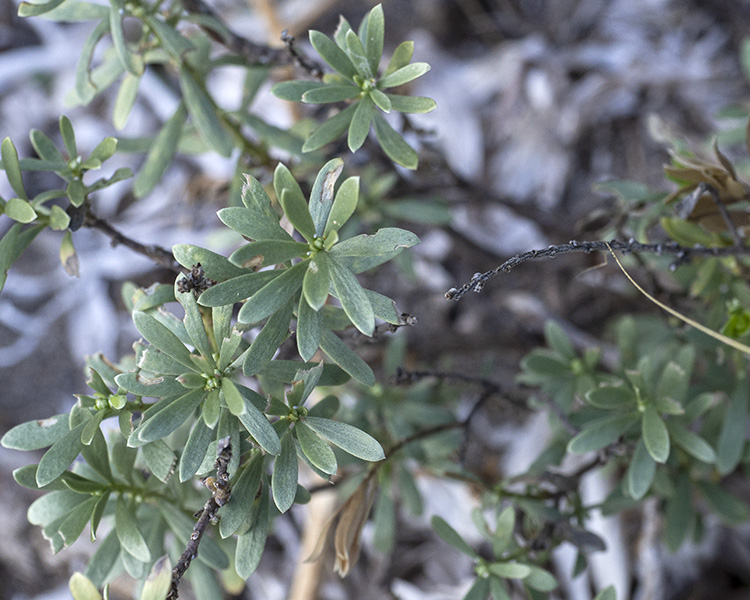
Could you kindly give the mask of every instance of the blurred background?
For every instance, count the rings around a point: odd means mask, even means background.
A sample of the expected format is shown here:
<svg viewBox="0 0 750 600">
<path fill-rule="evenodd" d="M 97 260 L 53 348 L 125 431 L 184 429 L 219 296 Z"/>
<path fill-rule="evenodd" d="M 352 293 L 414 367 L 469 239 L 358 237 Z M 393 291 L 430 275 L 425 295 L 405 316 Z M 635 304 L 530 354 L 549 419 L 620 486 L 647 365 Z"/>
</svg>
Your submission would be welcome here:
<svg viewBox="0 0 750 600">
<path fill-rule="evenodd" d="M 664 138 L 678 136 L 703 149 L 715 133 L 735 128 L 733 107 L 747 106 L 749 94 L 745 39 L 750 31 L 750 1 L 727 0 L 384 0 L 387 57 L 400 40 L 415 40 L 415 60 L 430 62 L 432 69 L 410 92 L 436 99 L 438 110 L 412 118 L 409 139 L 422 148 L 417 173 L 399 172 L 390 196 L 427 203 L 421 218 L 404 224 L 422 238 L 409 264 L 389 265 L 370 275 L 369 286 L 396 299 L 399 309 L 417 317 L 419 324 L 408 329 L 405 362 L 410 368 L 444 368 L 513 382 L 520 356 L 541 343 L 544 320 L 555 317 L 582 347 L 600 345 L 608 318 L 642 307 L 614 269 L 586 271 L 604 260 L 598 256 L 569 256 L 523 266 L 490 282 L 482 293 L 451 304 L 443 294 L 518 252 L 575 239 L 593 239 L 618 216 L 615 198 L 595 189 L 599 182 L 630 179 L 666 192 L 662 168 L 668 159 Z M 12 269 L 0 298 L 0 433 L 21 422 L 67 411 L 75 394 L 84 392 L 83 356 L 100 351 L 117 360 L 138 337 L 119 296 L 125 280 L 144 286 L 171 281 L 174 275 L 86 227 L 73 235 L 80 262 L 80 277 L 69 277 L 59 265 L 60 232 L 45 231 Z M 0 1 L 0 137 L 11 136 L 22 157 L 34 154 L 27 136 L 33 127 L 53 135 L 60 113 L 72 118 L 81 148 L 92 149 L 104 136 L 133 137 L 149 134 L 172 113 L 178 98 L 174 87 L 156 74 L 145 75 L 134 111 L 122 132 L 115 132 L 111 119 L 116 88 L 87 107 L 70 106 L 77 57 L 92 25 L 17 18 L 15 0 Z M 424 478 L 425 517 L 400 521 L 393 553 L 382 556 L 365 545 L 363 563 L 343 582 L 325 568 L 302 598 L 460 599 L 472 578 L 470 563 L 430 533 L 428 516 L 441 513 L 461 532 L 471 530 L 468 491 Z M 611 520 L 597 525 L 610 550 L 593 562 L 593 584 L 617 583 L 619 598 L 740 598 L 750 565 L 750 546 L 741 531 L 733 536 L 719 529 L 678 558 L 639 543 L 642 525 Z M 234 165 L 219 156 L 179 156 L 154 194 L 136 202 L 126 181 L 102 191 L 96 199 L 98 213 L 127 235 L 145 244 L 193 243 L 226 254 L 239 242 L 222 228 L 214 212 L 225 205 Z M 31 461 L 29 456 L 0 448 L 0 600 L 66 598 L 69 573 L 82 567 L 92 547 L 85 541 L 53 557 L 38 530 L 26 523 L 25 512 L 34 494 L 13 484 L 10 472 Z M 217 0 L 211 3 L 239 35 L 278 47 L 283 28 L 297 37 L 300 49 L 309 52 L 307 29 L 333 33 L 340 13 L 356 24 L 375 3 L 359 0 Z M 499 402 L 486 407 L 468 455 L 475 468 L 502 474 L 521 471 L 538 449 L 539 424 Z M 277 532 L 243 598 L 272 600 L 290 597 L 306 517 L 301 510 L 277 522 Z M 255 111 L 270 123 L 287 128 L 301 110 L 270 95 L 270 80 L 254 103 Z M 240 98 L 242 81 L 230 68 L 209 82 L 228 107 Z M 660 595 L 649 595 L 641 566 L 647 562 L 669 584 Z M 572 581 L 559 597 L 587 600 L 591 585 Z M 138 166 L 142 154 L 109 160 L 106 167 Z M 30 193 L 56 183 L 25 177 Z M 736 157 L 735 138 L 727 134 L 721 149 Z M 364 354 L 377 365 L 382 351 L 367 347 Z M 1 175 L 0 196 L 10 188 Z M 592 495 L 603 482 L 591 480 Z M 364 223 L 380 217 L 360 214 Z M 0 234 L 10 226 L 2 217 Z"/>
</svg>

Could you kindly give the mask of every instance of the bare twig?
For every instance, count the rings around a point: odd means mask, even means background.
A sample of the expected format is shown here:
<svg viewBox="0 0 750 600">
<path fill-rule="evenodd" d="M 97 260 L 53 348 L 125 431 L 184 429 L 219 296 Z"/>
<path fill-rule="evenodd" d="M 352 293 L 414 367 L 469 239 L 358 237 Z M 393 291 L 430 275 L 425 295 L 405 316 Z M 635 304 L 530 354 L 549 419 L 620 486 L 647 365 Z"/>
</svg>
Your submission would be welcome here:
<svg viewBox="0 0 750 600">
<path fill-rule="evenodd" d="M 229 501 L 230 496 L 229 477 L 227 470 L 232 454 L 229 436 L 219 440 L 217 447 L 217 458 L 214 466 L 217 472 L 216 478 L 208 478 L 203 482 L 212 491 L 212 496 L 205 504 L 203 508 L 199 513 L 198 520 L 194 527 L 185 550 L 172 571 L 172 579 L 170 591 L 166 600 L 176 600 L 179 596 L 178 587 L 182 577 L 189 567 L 193 559 L 197 557 L 199 544 L 210 522 L 215 520 L 218 509 Z"/>
<path fill-rule="evenodd" d="M 255 43 L 237 34 L 231 30 L 209 5 L 202 0 L 183 0 L 183 6 L 188 12 L 200 15 L 208 16 L 221 25 L 215 29 L 204 23 L 200 23 L 201 28 L 213 39 L 224 46 L 233 53 L 242 56 L 249 65 L 278 66 L 295 65 L 301 67 L 312 76 L 318 78 L 322 77 L 323 70 L 317 63 L 301 55 L 292 45 L 293 38 L 282 33 L 282 39 L 285 43 L 285 48 L 275 48 Z"/>
<path fill-rule="evenodd" d="M 446 299 L 459 301 L 469 291 L 480 292 L 488 281 L 501 272 L 508 272 L 513 268 L 529 260 L 545 257 L 551 258 L 561 254 L 576 252 L 608 251 L 609 247 L 624 253 L 635 252 L 646 252 L 676 255 L 676 260 L 670 266 L 671 271 L 688 261 L 694 256 L 720 257 L 744 255 L 750 255 L 750 247 L 746 246 L 708 247 L 700 246 L 688 247 L 672 242 L 643 244 L 632 239 L 628 241 L 613 240 L 609 242 L 601 241 L 586 241 L 582 242 L 572 241 L 566 244 L 552 245 L 544 249 L 529 251 L 515 255 L 500 265 L 484 273 L 476 273 L 469 282 L 458 288 L 451 288 L 445 295 Z"/>
<path fill-rule="evenodd" d="M 721 200 L 718 191 L 712 186 L 706 183 L 701 183 L 696 187 L 695 194 L 696 199 L 701 197 L 704 193 L 708 193 L 711 197 L 716 205 L 729 232 L 731 233 L 735 246 L 739 247 L 743 246 L 743 241 L 728 212 L 724 204 Z"/>
<path fill-rule="evenodd" d="M 158 245 L 144 245 L 126 236 L 116 229 L 105 220 L 95 215 L 89 207 L 85 214 L 83 225 L 100 231 L 111 238 L 111 242 L 112 246 L 123 245 L 140 254 L 144 255 L 159 265 L 177 273 L 183 272 L 184 270 L 176 260 L 170 251 Z"/>
</svg>

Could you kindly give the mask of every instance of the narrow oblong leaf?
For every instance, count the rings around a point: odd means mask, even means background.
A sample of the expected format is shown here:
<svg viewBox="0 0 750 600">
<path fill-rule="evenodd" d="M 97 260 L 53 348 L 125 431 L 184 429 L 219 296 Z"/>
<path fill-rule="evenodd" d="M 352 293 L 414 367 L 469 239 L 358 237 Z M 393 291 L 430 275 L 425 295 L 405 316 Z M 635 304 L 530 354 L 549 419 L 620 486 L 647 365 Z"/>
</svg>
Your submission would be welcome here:
<svg viewBox="0 0 750 600">
<path fill-rule="evenodd" d="M 384 459 L 385 455 L 381 445 L 371 436 L 363 431 L 345 423 L 319 417 L 308 417 L 303 421 L 319 435 L 351 455 L 363 460 L 375 462 Z"/>
<path fill-rule="evenodd" d="M 711 464 L 716 460 L 716 453 L 709 443 L 704 439 L 682 425 L 678 423 L 669 422 L 667 425 L 669 430 L 670 436 L 674 443 L 686 452 L 701 461 Z"/>
<path fill-rule="evenodd" d="M 183 449 L 179 464 L 179 478 L 180 482 L 185 482 L 194 476 L 197 472 L 205 456 L 211 441 L 216 435 L 205 423 L 203 419 L 197 419 L 191 431 L 187 441 Z"/>
<path fill-rule="evenodd" d="M 125 127 L 135 102 L 137 95 L 140 82 L 140 77 L 131 73 L 126 73 L 120 85 L 113 109 L 113 125 L 117 130 L 121 130 Z"/>
<path fill-rule="evenodd" d="M 303 280 L 303 290 L 304 296 L 308 304 L 316 311 L 320 310 L 327 300 L 330 280 L 329 263 L 328 254 L 324 252 L 319 252 L 312 257 Z"/>
<path fill-rule="evenodd" d="M 430 70 L 430 65 L 423 62 L 416 62 L 404 66 L 397 70 L 382 78 L 378 82 L 379 89 L 385 89 L 402 85 L 411 81 L 421 76 Z"/>
<path fill-rule="evenodd" d="M 472 558 L 477 558 L 477 554 L 475 550 L 469 546 L 459 534 L 441 517 L 436 515 L 432 517 L 430 522 L 432 527 L 438 535 L 442 539 L 455 548 Z"/>
<path fill-rule="evenodd" d="M 388 93 L 386 95 L 390 101 L 392 110 L 404 113 L 421 114 L 428 113 L 438 108 L 435 100 L 426 97 L 416 96 L 397 95 Z"/>
<path fill-rule="evenodd" d="M 19 424 L 6 432 L 0 440 L 0 445 L 8 449 L 21 450 L 36 450 L 50 446 L 63 437 L 70 431 L 69 424 L 69 418 L 67 414 L 62 414 L 44 419 L 31 421 Z"/>
<path fill-rule="evenodd" d="M 156 348 L 187 367 L 190 370 L 194 370 L 195 366 L 191 358 L 191 353 L 184 345 L 177 336 L 164 325 L 148 313 L 138 311 L 134 311 L 132 316 L 134 324 L 143 337 Z"/>
<path fill-rule="evenodd" d="M 264 319 L 283 307 L 301 286 L 309 263 L 309 258 L 284 271 L 250 297 L 239 311 L 238 318 L 241 323 L 256 323 Z"/>
<path fill-rule="evenodd" d="M 348 177 L 341 185 L 336 193 L 326 224 L 324 231 L 324 236 L 328 236 L 333 231 L 338 231 L 349 219 L 356 209 L 359 197 L 359 177 Z"/>
<path fill-rule="evenodd" d="M 94 583 L 83 574 L 79 572 L 75 572 L 70 578 L 68 585 L 71 595 L 74 600 L 101 600 L 102 597 Z"/>
<path fill-rule="evenodd" d="M 183 128 L 187 113 L 184 103 L 180 103 L 174 113 L 167 121 L 156 136 L 148 151 L 142 167 L 135 179 L 133 186 L 133 193 L 138 198 L 142 198 L 152 191 L 163 176 L 174 157 Z"/>
<path fill-rule="evenodd" d="M 311 192 L 309 204 L 309 211 L 315 227 L 315 235 L 319 237 L 324 235 L 325 226 L 329 216 L 333 201 L 335 184 L 341 174 L 344 164 L 342 158 L 334 158 L 327 162 L 320 170 L 317 175 Z"/>
<path fill-rule="evenodd" d="M 204 88 L 196 79 L 188 67 L 183 66 L 180 71 L 180 84 L 186 106 L 192 121 L 205 144 L 221 155 L 227 157 L 231 155 L 233 148 L 232 138 L 222 123 L 218 113 L 218 109 Z"/>
<path fill-rule="evenodd" d="M 164 502 L 160 502 L 157 507 L 170 529 L 174 532 L 175 536 L 183 547 L 188 544 L 195 522 L 192 518 L 170 503 Z M 209 536 L 203 536 L 200 545 L 200 551 L 198 554 L 198 559 L 207 566 L 217 570 L 223 570 L 229 568 L 229 560 L 225 553 L 213 539 Z"/>
<path fill-rule="evenodd" d="M 219 219 L 226 225 L 235 231 L 252 240 L 276 240 L 290 242 L 294 242 L 293 238 L 280 226 L 278 218 L 268 215 L 264 212 L 255 208 L 235 207 L 228 207 L 218 211 Z"/>
<path fill-rule="evenodd" d="M 336 458 L 333 452 L 330 448 L 304 421 L 300 421 L 295 426 L 294 430 L 299 441 L 301 449 L 304 454 L 314 466 L 329 475 L 334 475 L 337 471 L 337 463 Z"/>
<path fill-rule="evenodd" d="M 288 510 L 293 504 L 297 489 L 298 471 L 297 457 L 294 442 L 290 432 L 287 432 L 281 439 L 281 451 L 275 461 L 272 476 L 271 485 L 274 501 L 278 509 L 282 514 Z"/>
<path fill-rule="evenodd" d="M 668 431 L 664 421 L 653 406 L 648 405 L 643 413 L 642 422 L 642 432 L 645 445 L 648 451 L 656 462 L 665 463 L 669 455 L 670 447 L 670 440 Z"/>
<path fill-rule="evenodd" d="M 319 31 L 311 30 L 309 33 L 309 38 L 312 46 L 324 61 L 336 71 L 348 79 L 352 79 L 357 73 L 357 72 L 346 53 L 339 48 L 337 44 L 326 35 Z"/>
<path fill-rule="evenodd" d="M 295 258 L 302 257 L 309 252 L 309 244 L 298 242 L 291 240 L 264 240 L 252 242 L 241 247 L 231 254 L 229 258 L 231 262 L 244 268 L 250 268 L 280 264 Z"/>
<path fill-rule="evenodd" d="M 188 244 L 177 244 L 172 247 L 172 251 L 176 260 L 184 267 L 188 269 L 195 265 L 200 263 L 207 277 L 216 281 L 221 282 L 233 278 L 248 274 L 247 270 L 241 268 L 234 265 L 225 257 L 209 250 Z"/>
<path fill-rule="evenodd" d="M 253 504 L 261 485 L 264 461 L 262 454 L 256 453 L 247 465 L 242 468 L 242 472 L 232 486 L 230 501 L 220 510 L 220 535 L 224 539 L 236 533 L 244 533 L 248 525 L 252 524 L 252 513 L 254 509 Z"/>
<path fill-rule="evenodd" d="M 304 103 L 321 104 L 345 101 L 356 97 L 361 94 L 360 88 L 354 85 L 326 85 L 326 86 L 310 90 L 306 92 L 301 96 Z"/>
<path fill-rule="evenodd" d="M 317 150 L 336 139 L 342 136 L 349 126 L 352 120 L 357 107 L 358 103 L 354 103 L 326 121 L 317 128 L 304 143 L 302 148 L 303 152 L 308 152 Z"/>
<path fill-rule="evenodd" d="M 252 376 L 261 371 L 266 364 L 270 362 L 279 347 L 289 335 L 289 325 L 292 318 L 293 308 L 292 302 L 288 302 L 287 306 L 275 312 L 268 320 L 261 331 L 253 341 L 245 356 L 243 364 L 243 372 L 247 377 Z"/>
<path fill-rule="evenodd" d="M 582 453 L 598 450 L 614 442 L 622 435 L 628 431 L 639 419 L 638 414 L 634 412 L 624 414 L 619 414 L 601 419 L 591 423 L 586 424 L 585 428 L 578 434 L 571 439 L 567 446 L 568 452 L 575 453 Z"/>
<path fill-rule="evenodd" d="M 716 467 L 720 474 L 725 475 L 734 470 L 739 463 L 746 444 L 746 431 L 748 415 L 748 405 L 747 384 L 742 384 L 732 395 L 729 401 L 719 436 L 717 447 Z"/>
<path fill-rule="evenodd" d="M 235 567 L 238 574 L 244 579 L 250 577 L 259 564 L 266 543 L 269 515 L 269 496 L 265 488 L 261 493 L 257 508 L 253 511 L 252 526 L 250 531 L 238 537 L 235 558 Z"/>
<path fill-rule="evenodd" d="M 144 65 L 142 57 L 133 53 L 130 49 L 127 42 L 123 26 L 123 21 L 125 14 L 125 4 L 124 0 L 111 0 L 112 4 L 112 8 L 109 12 L 110 31 L 112 36 L 113 45 L 118 58 L 125 69 L 134 75 L 141 76 L 144 71 Z"/>
<path fill-rule="evenodd" d="M 308 91 L 324 87 L 327 84 L 317 81 L 304 81 L 297 80 L 293 81 L 288 81 L 277 83 L 271 88 L 271 92 L 280 99 L 295 102 L 301 102 L 303 94 Z"/>
<path fill-rule="evenodd" d="M 52 482 L 65 472 L 67 468 L 80 453 L 84 446 L 81 440 L 81 434 L 87 422 L 82 422 L 68 432 L 54 443 L 42 457 L 38 465 L 36 473 L 36 482 L 39 487 L 43 487 Z"/>
<path fill-rule="evenodd" d="M 375 113 L 375 105 L 371 97 L 368 93 L 356 104 L 356 108 L 349 127 L 347 141 L 348 147 L 352 152 L 356 152 L 364 143 L 370 131 L 372 119 Z"/>
<path fill-rule="evenodd" d="M 392 105 L 388 95 L 376 88 L 369 91 L 369 95 L 376 106 L 386 113 L 386 114 L 391 112 Z"/>
<path fill-rule="evenodd" d="M 38 216 L 36 212 L 29 202 L 20 198 L 11 198 L 5 203 L 4 211 L 5 215 L 17 222 L 25 224 L 34 221 Z"/>
<path fill-rule="evenodd" d="M 319 346 L 322 333 L 322 318 L 320 314 L 312 308 L 304 296 L 301 296 L 298 306 L 296 337 L 298 351 L 303 360 L 308 361 L 313 357 Z"/>
<path fill-rule="evenodd" d="M 232 414 L 236 416 L 242 413 L 245 408 L 244 400 L 231 379 L 224 377 L 221 382 L 221 391 L 228 409 Z"/>
<path fill-rule="evenodd" d="M 334 258 L 330 258 L 329 263 L 331 280 L 337 296 L 347 316 L 359 331 L 368 336 L 372 335 L 375 324 L 373 311 L 367 295 L 353 274 L 345 267 L 338 263 Z"/>
<path fill-rule="evenodd" d="M 61 5 L 66 0 L 50 0 L 47 2 L 41 3 L 21 2 L 18 8 L 18 16 L 23 17 L 36 16 L 44 14 L 49 12 Z"/>
<path fill-rule="evenodd" d="M 200 389 L 190 391 L 171 403 L 165 408 L 157 413 L 136 429 L 138 439 L 144 442 L 152 442 L 163 438 L 170 434 L 189 418 L 204 398 L 206 394 L 205 390 Z"/>
<path fill-rule="evenodd" d="M 375 75 L 370 66 L 365 49 L 359 37 L 351 30 L 347 32 L 345 37 L 346 47 L 345 51 L 355 68 L 358 74 L 363 78 L 369 80 L 374 79 Z"/>
<path fill-rule="evenodd" d="M 355 274 L 369 270 L 392 259 L 405 249 L 414 246 L 420 242 L 419 238 L 411 232 L 398 228 L 381 228 L 374 235 L 362 234 L 337 243 L 330 251 L 330 255 L 335 258 Z"/>
<path fill-rule="evenodd" d="M 399 44 L 394 51 L 388 64 L 383 74 L 384 78 L 388 76 L 392 73 L 409 64 L 413 55 L 414 47 L 414 41 L 404 41 Z"/>
<path fill-rule="evenodd" d="M 380 113 L 375 113 L 373 117 L 373 123 L 377 140 L 383 150 L 389 158 L 398 164 L 408 169 L 416 169 L 418 165 L 418 156 L 416 152 L 403 138 L 400 134 L 395 131 Z"/>
<path fill-rule="evenodd" d="M 118 538 L 123 549 L 141 562 L 149 562 L 152 558 L 148 547 L 138 527 L 138 521 L 135 512 L 135 508 L 132 502 L 120 494 L 117 499 L 115 509 L 115 528 Z"/>
<path fill-rule="evenodd" d="M 264 413 L 260 411 L 250 399 L 253 395 L 258 396 L 258 394 L 252 390 L 243 386 L 237 386 L 244 399 L 245 408 L 244 412 L 238 415 L 239 420 L 248 432 L 253 437 L 263 450 L 272 455 L 278 455 L 281 451 L 281 444 L 276 430 L 272 427 Z M 261 396 L 260 399 L 265 405 L 265 400 Z"/>
<path fill-rule="evenodd" d="M 371 386 L 375 384 L 375 376 L 370 367 L 354 352 L 329 329 L 324 328 L 321 337 L 320 346 L 327 355 L 335 362 L 347 373 L 360 382 L 366 385 Z"/>
<path fill-rule="evenodd" d="M 366 19 L 366 26 L 363 32 L 363 36 L 362 40 L 370 70 L 375 75 L 377 74 L 383 50 L 384 36 L 384 16 L 382 4 L 378 4 L 368 12 Z"/>
<path fill-rule="evenodd" d="M 144 583 L 141 593 L 140 600 L 164 600 L 169 592 L 172 581 L 172 567 L 171 562 L 168 556 L 164 556 L 155 562 Z"/>
<path fill-rule="evenodd" d="M 632 498 L 636 500 L 641 500 L 646 494 L 650 488 L 654 478 L 656 470 L 656 463 L 649 453 L 644 443 L 643 438 L 641 438 L 636 446 L 634 454 L 628 467 L 626 478 L 628 490 Z"/>
<path fill-rule="evenodd" d="M 315 237 L 315 228 L 313 223 L 306 203 L 304 198 L 287 188 L 283 188 L 281 193 L 280 202 L 284 210 L 285 214 L 296 230 L 300 232 L 310 244 L 313 242 Z"/>
<path fill-rule="evenodd" d="M 2 167 L 5 172 L 11 186 L 18 197 L 23 200 L 28 200 L 23 183 L 20 165 L 16 148 L 10 138 L 6 136 L 0 145 L 0 155 L 2 158 Z"/>
<path fill-rule="evenodd" d="M 252 296 L 270 282 L 283 274 L 287 270 L 275 270 L 255 273 L 246 273 L 219 283 L 207 289 L 198 299 L 199 304 L 210 307 L 220 307 L 234 304 Z"/>
<path fill-rule="evenodd" d="M 208 361 L 210 366 L 214 368 L 215 364 L 213 357 L 213 349 L 206 330 L 202 315 L 194 294 L 190 291 L 186 292 L 180 292 L 179 285 L 181 281 L 187 281 L 184 276 L 177 279 L 175 285 L 175 297 L 183 307 L 185 314 L 183 321 L 186 330 L 196 350 Z"/>
</svg>

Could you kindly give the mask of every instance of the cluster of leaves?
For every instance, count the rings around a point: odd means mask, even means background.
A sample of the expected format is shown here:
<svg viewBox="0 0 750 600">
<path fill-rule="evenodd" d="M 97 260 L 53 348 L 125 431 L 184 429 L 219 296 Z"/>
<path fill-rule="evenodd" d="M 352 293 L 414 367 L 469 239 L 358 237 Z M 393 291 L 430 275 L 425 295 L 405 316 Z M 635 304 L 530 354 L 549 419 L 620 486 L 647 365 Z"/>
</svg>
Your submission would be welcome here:
<svg viewBox="0 0 750 600">
<path fill-rule="evenodd" d="M 256 569 L 273 516 L 310 497 L 298 484 L 298 459 L 326 480 L 338 472 L 338 461 L 329 443 L 361 461 L 380 461 L 385 455 L 377 440 L 352 425 L 332 419 L 340 407 L 336 397 L 328 394 L 309 409 L 305 404 L 318 386 L 339 385 L 353 376 L 367 384 L 375 382 L 371 369 L 332 332 L 351 324 L 371 335 L 376 317 L 398 322 L 392 300 L 361 287 L 354 274 L 381 264 L 419 240 L 411 233 L 394 228 L 340 241 L 336 233 L 356 207 L 358 180 L 351 177 L 335 188 L 343 163 L 337 158 L 321 169 L 308 206 L 286 166 L 277 167 L 275 185 L 285 217 L 305 235 L 308 243 L 296 242 L 279 224 L 279 216 L 257 180 L 248 177 L 243 206 L 220 211 L 223 221 L 253 240 L 228 258 L 194 246 L 175 247 L 178 260 L 200 262 L 216 284 L 199 293 L 200 283 L 181 275 L 173 286 L 159 285 L 146 292 L 131 287 L 125 297 L 144 342 L 137 342 L 131 366 L 113 367 L 99 357 L 89 363 L 93 395 L 80 395 L 70 414 L 22 424 L 5 433 L 1 443 L 10 449 L 33 450 L 50 446 L 37 465 L 20 468 L 14 475 L 19 484 L 47 492 L 29 510 L 30 521 L 41 526 L 55 553 L 75 541 L 89 522 L 93 539 L 102 520 L 114 518 L 114 526 L 87 568 L 86 577 L 99 588 L 124 569 L 137 580 L 163 565 L 157 560 L 171 549 L 165 547 L 165 532 L 174 533 L 172 553 L 189 539 L 192 523 L 189 515 L 202 503 L 191 479 L 211 473 L 219 439 L 228 438 L 234 450 L 227 470 L 232 480 L 232 499 L 220 512 L 219 541 L 204 537 L 199 555 L 206 567 L 191 568 L 194 587 L 209 590 L 216 570 L 234 569 L 235 576 L 245 580 Z M 289 336 L 291 321 L 296 316 L 296 341 L 305 362 L 321 347 L 341 367 L 320 363 L 272 360 L 278 348 Z M 163 305 L 178 300 L 185 314 L 181 321 L 162 309 Z M 120 426 L 106 438 L 101 425 L 114 417 Z M 242 374 L 261 383 L 265 396 L 245 384 Z M 244 334 L 265 321 L 250 344 Z M 340 301 L 342 309 L 327 304 L 329 292 Z M 234 304 L 244 300 L 233 327 Z M 254 270 L 269 265 L 280 267 L 272 270 Z"/>
</svg>

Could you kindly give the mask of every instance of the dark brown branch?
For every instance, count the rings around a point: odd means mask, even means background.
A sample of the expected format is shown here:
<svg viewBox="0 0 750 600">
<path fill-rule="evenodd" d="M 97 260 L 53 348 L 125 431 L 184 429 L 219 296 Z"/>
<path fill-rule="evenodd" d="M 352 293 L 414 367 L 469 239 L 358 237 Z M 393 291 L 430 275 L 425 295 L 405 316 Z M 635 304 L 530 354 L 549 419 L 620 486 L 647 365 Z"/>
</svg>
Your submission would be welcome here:
<svg viewBox="0 0 750 600">
<path fill-rule="evenodd" d="M 676 255 L 676 260 L 669 266 L 672 271 L 695 256 L 720 257 L 746 255 L 750 255 L 750 247 L 745 246 L 711 247 L 698 246 L 688 247 L 672 242 L 643 244 L 631 239 L 627 242 L 614 240 L 608 243 L 603 241 L 587 241 L 583 242 L 571 241 L 567 244 L 551 245 L 547 248 L 538 250 L 533 250 L 515 255 L 500 265 L 484 273 L 476 273 L 469 282 L 458 288 L 451 288 L 444 296 L 449 300 L 460 300 L 468 291 L 480 292 L 488 281 L 501 272 L 508 272 L 513 268 L 529 260 L 545 257 L 553 258 L 557 255 L 578 252 L 608 251 L 608 244 L 614 250 L 619 250 L 624 253 L 635 252 L 646 252 Z"/>
<path fill-rule="evenodd" d="M 111 238 L 111 246 L 123 245 L 134 251 L 147 257 L 159 265 L 180 274 L 184 270 L 175 259 L 170 251 L 158 245 L 144 245 L 126 236 L 112 226 L 106 221 L 95 215 L 90 208 L 86 212 L 83 225 L 100 231 Z"/>
<path fill-rule="evenodd" d="M 215 29 L 204 23 L 199 23 L 200 27 L 214 40 L 224 46 L 231 52 L 243 57 L 249 65 L 272 66 L 279 66 L 294 65 L 303 69 L 316 78 L 322 78 L 323 70 L 318 64 L 299 53 L 293 45 L 294 38 L 285 32 L 282 33 L 282 40 L 285 44 L 285 48 L 275 48 L 255 43 L 233 32 L 216 13 L 213 9 L 202 0 L 181 0 L 186 12 L 210 17 L 221 25 Z"/>
<path fill-rule="evenodd" d="M 182 577 L 189 567 L 193 559 L 197 557 L 199 544 L 210 522 L 215 520 L 218 509 L 229 501 L 230 496 L 229 477 L 227 470 L 232 454 L 229 436 L 219 440 L 217 447 L 217 458 L 214 465 L 217 472 L 216 479 L 208 478 L 203 482 L 211 490 L 212 496 L 205 504 L 203 508 L 199 513 L 198 520 L 194 527 L 185 550 L 172 571 L 172 579 L 170 591 L 166 600 L 176 600 L 179 596 L 178 587 Z"/>
</svg>

